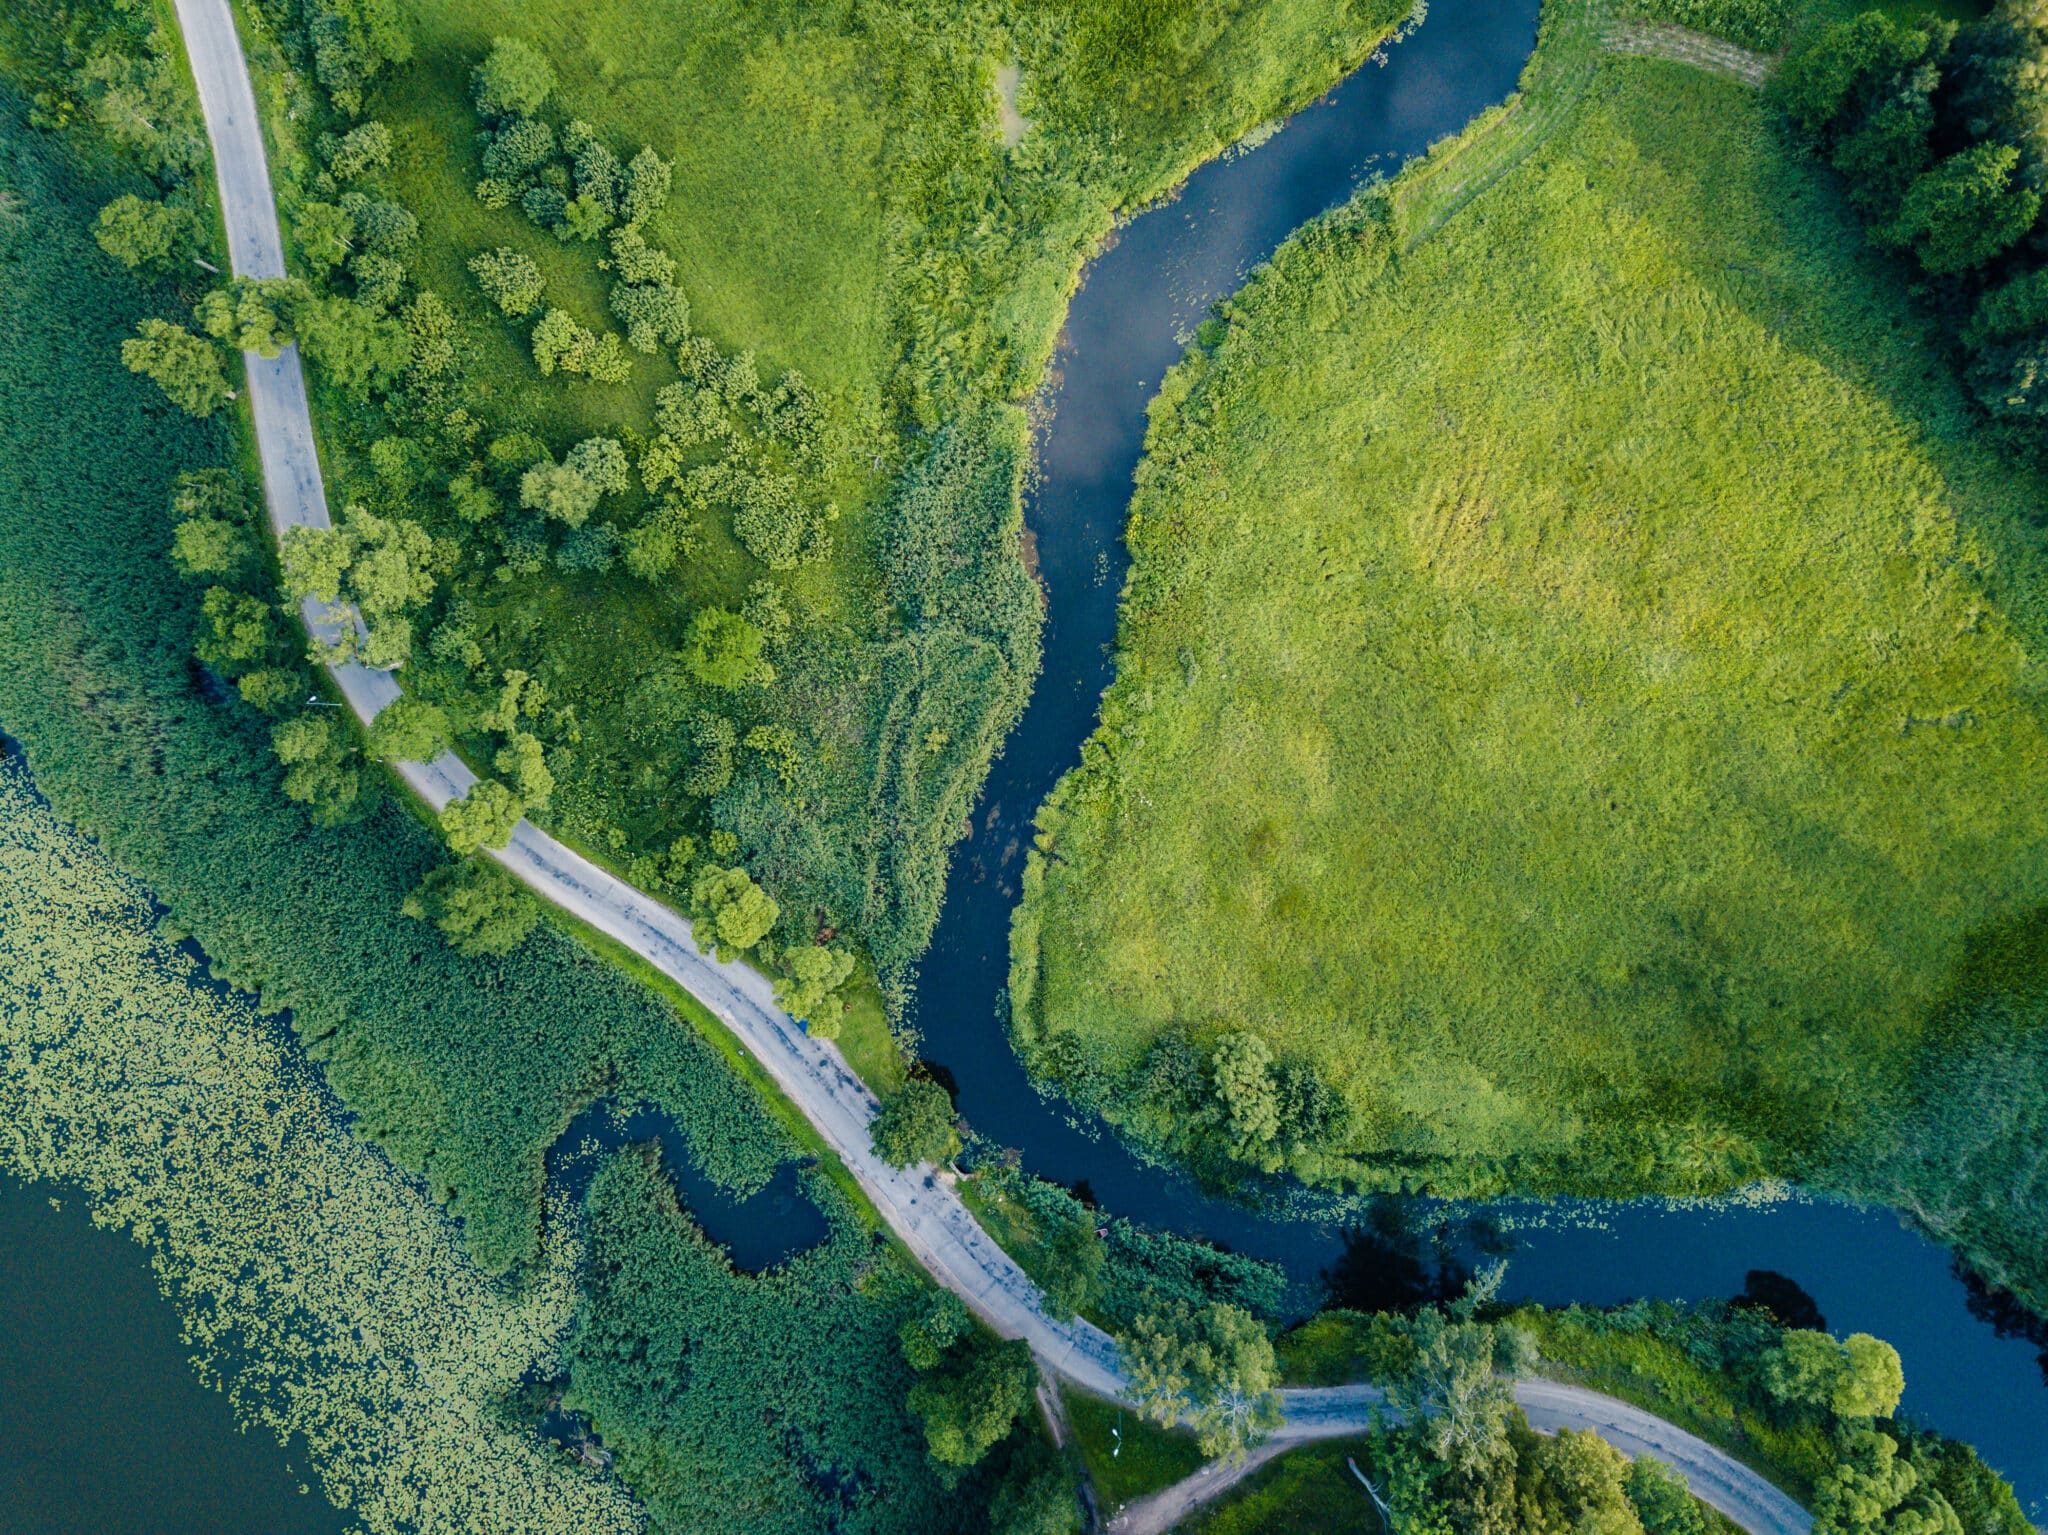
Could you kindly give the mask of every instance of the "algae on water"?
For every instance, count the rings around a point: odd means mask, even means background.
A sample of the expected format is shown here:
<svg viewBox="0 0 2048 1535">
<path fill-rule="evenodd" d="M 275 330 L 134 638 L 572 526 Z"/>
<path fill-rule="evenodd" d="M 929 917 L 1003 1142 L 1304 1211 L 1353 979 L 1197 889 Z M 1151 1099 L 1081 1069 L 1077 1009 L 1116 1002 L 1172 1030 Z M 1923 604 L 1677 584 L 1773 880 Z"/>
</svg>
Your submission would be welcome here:
<svg viewBox="0 0 2048 1535">
<path fill-rule="evenodd" d="M 196 962 L 159 930 L 149 894 L 36 796 L 17 757 L 0 761 L 0 1170 L 25 1178 L 61 1180 L 84 1190 L 96 1224 L 126 1229 L 147 1245 L 202 1375 L 225 1387 L 241 1421 L 305 1440 L 327 1495 L 373 1532 L 490 1530 L 495 1535 L 619 1535 L 642 1528 L 641 1511 L 619 1484 L 571 1464 L 502 1406 L 529 1371 L 553 1372 L 558 1342 L 573 1319 L 578 1252 L 569 1221 L 552 1219 L 541 1259 L 518 1289 L 484 1275 L 461 1251 L 457 1227 L 419 1183 L 346 1128 L 337 1105 L 278 1030 L 241 995 L 206 983 Z"/>
</svg>

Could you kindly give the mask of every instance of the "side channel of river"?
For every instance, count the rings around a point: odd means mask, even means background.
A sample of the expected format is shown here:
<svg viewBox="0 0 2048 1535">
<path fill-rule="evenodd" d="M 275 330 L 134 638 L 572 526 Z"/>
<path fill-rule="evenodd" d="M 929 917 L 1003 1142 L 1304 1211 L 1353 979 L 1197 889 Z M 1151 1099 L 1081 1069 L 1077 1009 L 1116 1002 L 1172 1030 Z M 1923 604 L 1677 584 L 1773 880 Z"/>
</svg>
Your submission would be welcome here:
<svg viewBox="0 0 2048 1535">
<path fill-rule="evenodd" d="M 935 940 L 920 972 L 918 1017 L 928 1057 L 950 1075 L 963 1116 L 983 1136 L 1022 1151 L 1026 1168 L 1062 1183 L 1083 1184 L 1109 1211 L 1282 1263 L 1300 1281 L 1330 1280 L 1341 1298 L 1399 1300 L 1485 1249 L 1512 1252 L 1508 1292 L 1548 1303 L 1607 1304 L 1638 1296 L 1697 1299 L 1743 1292 L 1752 1273 L 1790 1277 L 1836 1331 L 1869 1330 L 1900 1347 L 1909 1383 L 1904 1408 L 1973 1443 L 2017 1485 L 2036 1522 L 2048 1521 L 2048 1335 L 2027 1339 L 2018 1309 L 1975 1290 L 1940 1247 L 1907 1230 L 1891 1214 L 1807 1199 L 1730 1207 L 1504 1203 L 1438 1232 L 1439 1216 L 1420 1203 L 1379 1213 L 1407 1233 L 1390 1241 L 1328 1222 L 1271 1217 L 1203 1196 L 1188 1180 L 1141 1162 L 1098 1125 L 1077 1124 L 1071 1107 L 1035 1093 L 999 1022 L 998 995 L 1007 978 L 1008 924 L 1036 809 L 1078 755 L 1111 674 L 1117 600 L 1128 559 L 1121 539 L 1152 396 L 1205 312 L 1303 223 L 1465 124 L 1512 91 L 1535 40 L 1538 0 L 1430 0 L 1426 22 L 1255 149 L 1203 166 L 1174 201 L 1134 218 L 1090 265 L 1069 314 L 1050 422 L 1039 443 L 1040 484 L 1026 510 L 1049 603 L 1044 672 L 957 852 Z"/>
</svg>

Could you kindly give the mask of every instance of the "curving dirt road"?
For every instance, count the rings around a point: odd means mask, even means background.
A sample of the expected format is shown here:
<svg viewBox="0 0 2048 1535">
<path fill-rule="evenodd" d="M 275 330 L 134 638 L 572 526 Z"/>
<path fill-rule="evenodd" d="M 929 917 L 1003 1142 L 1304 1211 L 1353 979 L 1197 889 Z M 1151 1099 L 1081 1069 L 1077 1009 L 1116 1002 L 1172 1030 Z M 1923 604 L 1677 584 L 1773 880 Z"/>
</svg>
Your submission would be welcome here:
<svg viewBox="0 0 2048 1535">
<path fill-rule="evenodd" d="M 697 952 L 686 920 L 523 820 L 497 859 L 535 891 L 639 954 L 690 992 L 739 1039 L 850 1170 L 883 1219 L 935 1279 L 958 1294 L 1000 1334 L 1027 1339 L 1044 1368 L 1087 1391 L 1116 1397 L 1124 1386 L 1113 1339 L 1087 1321 L 1056 1322 L 1045 1313 L 1037 1288 L 975 1221 L 944 1176 L 927 1168 L 897 1170 L 874 1156 L 867 1127 L 878 1105 L 832 1043 L 813 1039 L 775 1003 L 769 980 L 743 964 L 721 964 Z M 211 137 L 233 271 L 258 277 L 286 274 L 260 122 L 228 0 L 174 0 Z M 1724 1453 L 1637 1409 L 1581 1388 L 1531 1380 L 1517 1389 L 1536 1427 L 1594 1427 L 1630 1453 L 1650 1453 L 1681 1471 L 1701 1497 L 1756 1535 L 1806 1535 L 1811 1521 L 1788 1497 Z M 295 347 L 270 360 L 247 356 L 248 388 L 273 529 L 328 526 L 328 515 L 301 363 Z M 1282 1443 L 1358 1432 L 1367 1425 L 1379 1393 L 1361 1386 L 1285 1392 Z M 431 762 L 400 764 L 403 779 L 435 810 L 468 792 L 476 777 L 455 755 L 445 753 Z M 393 675 L 350 665 L 330 669 L 349 706 L 366 723 L 400 693 Z M 321 603 L 306 604 L 305 619 L 314 631 L 331 634 L 337 620 Z"/>
</svg>

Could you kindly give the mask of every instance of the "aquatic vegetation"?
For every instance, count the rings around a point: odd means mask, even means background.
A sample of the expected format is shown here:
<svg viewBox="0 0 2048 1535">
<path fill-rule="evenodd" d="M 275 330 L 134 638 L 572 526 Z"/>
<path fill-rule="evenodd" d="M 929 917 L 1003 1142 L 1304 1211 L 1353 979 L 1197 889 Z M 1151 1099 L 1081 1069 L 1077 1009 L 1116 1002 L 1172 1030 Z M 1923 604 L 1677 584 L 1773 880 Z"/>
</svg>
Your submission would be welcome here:
<svg viewBox="0 0 2048 1535">
<path fill-rule="evenodd" d="M 486 1274 L 464 1250 L 458 1226 L 422 1183 L 349 1129 L 344 1112 L 282 1031 L 244 996 L 208 979 L 199 961 L 166 934 L 148 892 L 33 794 L 18 756 L 0 760 L 0 1099 L 0 1166 L 17 1177 L 60 1181 L 83 1189 L 97 1224 L 124 1229 L 146 1245 L 203 1375 L 224 1387 L 241 1420 L 304 1442 L 325 1492 L 373 1532 L 490 1530 L 548 1535 L 626 1535 L 644 1520 L 619 1483 L 574 1464 L 514 1412 L 510 1401 L 528 1375 L 554 1376 L 576 1303 L 580 1246 L 559 1210 L 537 1263 L 518 1286 Z"/>
</svg>

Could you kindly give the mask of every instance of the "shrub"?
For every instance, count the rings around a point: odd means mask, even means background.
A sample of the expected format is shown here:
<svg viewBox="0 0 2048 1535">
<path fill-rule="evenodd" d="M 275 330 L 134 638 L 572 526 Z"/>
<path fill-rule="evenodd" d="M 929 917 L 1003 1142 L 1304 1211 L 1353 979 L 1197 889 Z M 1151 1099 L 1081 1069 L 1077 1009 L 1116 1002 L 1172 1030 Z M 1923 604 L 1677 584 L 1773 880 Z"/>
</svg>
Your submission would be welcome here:
<svg viewBox="0 0 2048 1535">
<path fill-rule="evenodd" d="M 470 858 L 431 869 L 402 907 L 406 916 L 434 923 L 456 952 L 467 957 L 501 957 L 513 951 L 529 937 L 540 919 L 539 903 L 519 881 L 491 860 Z"/>
<path fill-rule="evenodd" d="M 912 1078 L 884 1101 L 870 1128 L 873 1147 L 878 1156 L 896 1167 L 908 1167 L 922 1163 L 945 1164 L 960 1152 L 960 1144 L 952 1102 L 942 1085 L 925 1078 Z"/>
</svg>

